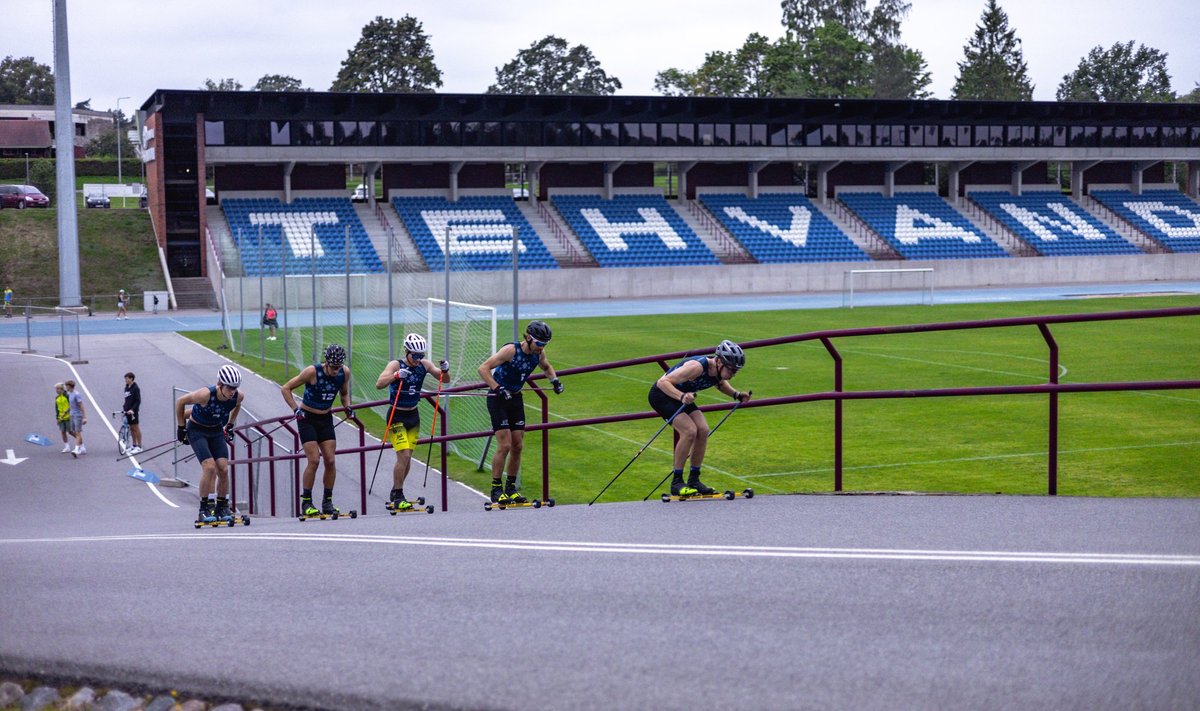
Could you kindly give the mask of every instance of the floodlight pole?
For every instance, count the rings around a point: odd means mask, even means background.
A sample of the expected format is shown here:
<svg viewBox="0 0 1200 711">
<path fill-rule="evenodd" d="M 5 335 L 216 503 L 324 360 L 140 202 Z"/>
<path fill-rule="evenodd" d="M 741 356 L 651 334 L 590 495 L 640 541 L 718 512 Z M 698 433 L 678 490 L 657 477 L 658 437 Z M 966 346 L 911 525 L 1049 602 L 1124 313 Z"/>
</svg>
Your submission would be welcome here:
<svg viewBox="0 0 1200 711">
<path fill-rule="evenodd" d="M 122 186 L 122 209 L 125 206 L 124 197 L 122 175 L 121 135 L 121 122 L 120 101 L 132 98 L 127 96 L 125 97 L 118 97 L 116 101 L 116 129 L 115 136 L 116 140 L 117 156 L 118 186 Z"/>
</svg>

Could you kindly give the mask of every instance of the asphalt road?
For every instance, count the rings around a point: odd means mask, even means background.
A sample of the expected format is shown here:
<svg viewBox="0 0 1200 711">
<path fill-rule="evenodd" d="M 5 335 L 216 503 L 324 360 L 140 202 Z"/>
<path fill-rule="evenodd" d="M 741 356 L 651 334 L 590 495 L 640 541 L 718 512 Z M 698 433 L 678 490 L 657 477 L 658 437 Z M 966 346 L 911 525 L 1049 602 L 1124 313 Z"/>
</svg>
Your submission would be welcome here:
<svg viewBox="0 0 1200 711">
<path fill-rule="evenodd" d="M 450 512 L 387 517 L 378 506 L 358 520 L 308 521 L 258 516 L 248 528 L 193 530 L 196 489 L 153 488 L 126 476 L 110 434 L 93 418 L 87 431 L 89 454 L 79 459 L 22 441 L 29 431 L 51 435 L 52 383 L 72 376 L 66 364 L 0 349 L 11 409 L 0 421 L 0 455 L 13 448 L 16 464 L 0 463 L 0 669 L 175 688 L 200 694 L 327 708 L 683 709 L 972 708 L 1068 709 L 1194 708 L 1200 696 L 1200 501 L 1026 497 L 778 496 L 728 502 L 628 503 L 483 512 L 476 494 L 452 485 Z M 143 389 L 148 444 L 169 438 L 170 386 L 197 387 L 210 379 L 220 359 L 173 336 L 148 334 L 88 344 L 89 364 L 76 370 L 104 413 L 119 407 L 121 373 L 133 368 Z M 249 382 L 246 389 L 267 416 L 282 413 L 282 400 L 267 382 Z M 339 478 L 339 504 L 358 489 Z"/>
</svg>

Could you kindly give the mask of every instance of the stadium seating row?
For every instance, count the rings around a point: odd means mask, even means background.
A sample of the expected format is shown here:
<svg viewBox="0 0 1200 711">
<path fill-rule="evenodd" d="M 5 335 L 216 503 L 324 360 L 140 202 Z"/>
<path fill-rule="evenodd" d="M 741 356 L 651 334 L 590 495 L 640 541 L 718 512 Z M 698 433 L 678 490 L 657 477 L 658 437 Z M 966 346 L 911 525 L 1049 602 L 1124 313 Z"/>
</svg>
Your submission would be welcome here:
<svg viewBox="0 0 1200 711">
<path fill-rule="evenodd" d="M 597 195 L 554 195 L 550 198 L 557 209 L 601 267 L 677 266 L 719 264 L 718 260 L 680 216 L 661 195 L 619 195 L 608 201 Z"/>
<path fill-rule="evenodd" d="M 1007 252 L 992 240 L 937 194 L 928 192 L 895 193 L 891 199 L 880 193 L 849 192 L 840 194 L 838 199 L 880 235 L 905 259 L 945 259 L 1007 257 Z"/>
<path fill-rule="evenodd" d="M 300 198 L 287 205 L 274 198 L 239 198 L 222 200 L 222 207 L 241 257 L 244 273 L 248 276 L 273 276 L 282 273 L 304 273 L 314 270 L 319 274 L 362 273 L 378 273 L 383 271 L 383 266 L 349 198 Z"/>
<path fill-rule="evenodd" d="M 1136 195 L 1129 191 L 1119 191 L 1097 190 L 1090 193 L 1093 198 L 1173 252 L 1200 252 L 1200 204 L 1181 192 L 1173 190 L 1148 190 Z"/>
<path fill-rule="evenodd" d="M 743 245 L 755 260 L 761 263 L 814 262 L 829 261 L 868 261 L 870 257 L 858 247 L 802 194 L 779 194 L 771 193 L 753 199 L 739 194 L 703 194 L 699 199 L 729 233 Z"/>
<path fill-rule="evenodd" d="M 1034 248 L 1039 254 L 1047 256 L 1099 255 L 1110 254 L 1133 254 L 1142 252 L 1139 248 L 1124 239 L 1067 197 L 1057 192 L 1032 192 L 1017 196 L 1002 192 L 982 192 L 971 192 L 968 196 L 998 221 Z"/>
<path fill-rule="evenodd" d="M 558 265 L 540 238 L 511 198 L 506 196 L 464 196 L 454 203 L 440 196 L 393 197 L 392 204 L 414 240 L 424 260 L 438 271 L 445 260 L 443 244 L 449 231 L 451 271 L 470 271 L 507 270 L 512 268 L 512 236 L 514 227 L 518 232 L 518 264 L 521 269 L 553 269 Z"/>
</svg>

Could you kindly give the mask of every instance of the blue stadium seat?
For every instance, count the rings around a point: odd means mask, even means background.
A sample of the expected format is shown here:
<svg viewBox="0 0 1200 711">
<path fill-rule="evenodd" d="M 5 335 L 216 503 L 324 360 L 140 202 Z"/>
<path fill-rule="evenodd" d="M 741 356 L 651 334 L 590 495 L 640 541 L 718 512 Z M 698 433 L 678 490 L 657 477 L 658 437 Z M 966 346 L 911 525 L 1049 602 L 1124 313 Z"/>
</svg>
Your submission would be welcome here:
<svg viewBox="0 0 1200 711">
<path fill-rule="evenodd" d="M 451 251 L 451 271 L 474 271 L 507 270 L 512 269 L 512 228 L 518 228 L 520 250 L 518 256 L 519 269 L 552 269 L 558 266 L 546 247 L 510 196 L 465 196 L 454 202 L 435 196 L 397 197 L 392 198 L 393 206 L 416 243 L 421 255 L 434 271 L 440 271 L 445 258 L 441 243 L 448 227 L 454 236 Z"/>
<path fill-rule="evenodd" d="M 597 195 L 554 195 L 550 199 L 573 231 L 579 236 L 585 247 L 602 267 L 712 265 L 720 263 L 680 216 L 661 195 L 619 195 L 608 201 Z"/>
<path fill-rule="evenodd" d="M 830 221 L 802 194 L 782 194 L 770 193 L 754 199 L 738 194 L 702 194 L 699 199 L 721 222 L 724 228 L 748 250 L 755 260 L 761 263 L 819 262 L 828 261 L 870 261 L 869 257 Z"/>
<path fill-rule="evenodd" d="M 1200 253 L 1200 204 L 1181 192 L 1174 190 L 1147 190 L 1138 195 L 1126 190 L 1096 190 L 1089 193 L 1096 200 L 1173 252 Z"/>
<path fill-rule="evenodd" d="M 915 260 L 1003 257 L 1010 255 L 937 194 L 930 192 L 901 192 L 888 199 L 879 193 L 844 192 L 837 198 L 842 202 L 888 242 L 903 258 Z"/>
<path fill-rule="evenodd" d="M 278 276 L 286 263 L 287 273 L 306 273 L 313 269 L 322 274 L 345 274 L 348 256 L 351 273 L 382 273 L 384 268 L 359 219 L 349 198 L 299 198 L 288 206 L 273 198 L 230 198 L 222 201 L 222 207 L 241 258 L 246 276 Z M 317 237 L 318 257 L 314 260 L 309 243 L 310 227 Z M 347 226 L 349 230 L 349 245 L 347 245 Z"/>
<path fill-rule="evenodd" d="M 1111 254 L 1134 254 L 1142 251 L 1124 239 L 1061 193 L 1053 192 L 1032 192 L 1019 196 L 1013 196 L 1005 192 L 970 192 L 969 197 L 1002 224 L 1029 244 L 1040 254 L 1046 256 L 1100 255 Z"/>
</svg>

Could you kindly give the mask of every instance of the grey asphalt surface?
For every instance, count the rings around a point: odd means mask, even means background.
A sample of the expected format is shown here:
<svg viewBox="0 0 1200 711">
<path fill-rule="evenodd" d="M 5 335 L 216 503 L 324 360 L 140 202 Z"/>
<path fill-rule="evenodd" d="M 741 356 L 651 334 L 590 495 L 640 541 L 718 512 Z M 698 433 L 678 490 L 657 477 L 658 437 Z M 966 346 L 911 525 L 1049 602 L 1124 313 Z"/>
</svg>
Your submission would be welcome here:
<svg viewBox="0 0 1200 711">
<path fill-rule="evenodd" d="M 157 490 L 131 479 L 94 407 L 86 431 L 89 454 L 79 459 L 22 441 L 29 431 L 52 435 L 52 383 L 72 376 L 61 361 L 19 354 L 0 341 L 0 361 L 14 408 L 0 420 L 0 449 L 27 460 L 0 468 L 5 515 L 0 518 L 0 669 L 150 685 L 247 700 L 326 708 L 669 709 L 859 708 L 1192 709 L 1200 698 L 1200 500 L 953 496 L 764 496 L 729 502 L 625 503 L 483 513 L 475 494 L 452 485 L 451 512 L 389 517 L 377 505 L 369 516 L 333 522 L 256 517 L 248 528 L 193 531 L 196 488 Z M 118 409 L 123 371 L 138 371 L 148 445 L 170 438 L 170 387 L 195 388 L 210 381 L 221 358 L 169 333 L 87 337 L 88 364 L 75 367 L 104 414 Z M 252 377 L 245 385 L 255 416 L 284 414 L 277 387 Z M 345 469 L 338 481 L 339 506 L 358 496 Z"/>
</svg>

